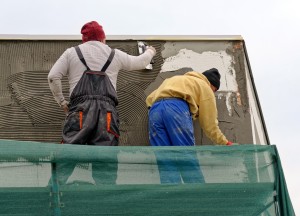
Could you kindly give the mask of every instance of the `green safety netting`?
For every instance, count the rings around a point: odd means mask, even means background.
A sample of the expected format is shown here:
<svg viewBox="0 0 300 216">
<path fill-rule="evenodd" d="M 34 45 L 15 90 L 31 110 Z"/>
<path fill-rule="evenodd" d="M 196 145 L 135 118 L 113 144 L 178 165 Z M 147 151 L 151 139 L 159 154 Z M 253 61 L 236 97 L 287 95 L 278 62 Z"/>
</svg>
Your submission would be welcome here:
<svg viewBox="0 0 300 216">
<path fill-rule="evenodd" d="M 288 193 L 278 153 L 275 146 L 250 145 L 228 146 L 167 147 L 115 147 L 89 146 L 0 140 L 0 215 L 39 215 L 138 215 L 198 215 L 211 216 L 230 215 L 235 216 L 260 215 L 264 216 L 275 215 L 295 215 Z"/>
</svg>

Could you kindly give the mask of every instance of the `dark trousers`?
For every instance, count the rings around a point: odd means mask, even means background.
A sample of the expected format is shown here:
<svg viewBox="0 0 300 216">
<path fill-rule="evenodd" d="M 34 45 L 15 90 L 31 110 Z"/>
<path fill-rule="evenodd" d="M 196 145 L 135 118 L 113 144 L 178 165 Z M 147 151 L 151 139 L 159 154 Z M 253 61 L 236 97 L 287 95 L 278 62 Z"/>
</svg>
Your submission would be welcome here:
<svg viewBox="0 0 300 216">
<path fill-rule="evenodd" d="M 70 108 L 68 115 L 66 118 L 63 130 L 63 143 L 74 144 L 110 146 L 117 146 L 119 137 L 119 120 L 118 113 L 115 106 L 106 101 L 89 99 L 83 101 L 75 106 Z"/>
<path fill-rule="evenodd" d="M 70 144 L 88 145 L 109 146 L 117 146 L 119 137 L 119 120 L 117 111 L 114 105 L 106 101 L 90 99 L 81 102 L 70 108 L 69 114 L 66 118 L 63 130 L 63 143 Z M 92 176 L 96 184 L 115 184 L 117 176 L 118 163 L 114 163 L 92 162 Z M 65 163 L 57 163 L 57 176 L 59 184 L 65 184 L 76 166 L 88 166 L 87 164 Z M 117 161 L 117 155 L 115 155 L 115 161 Z M 80 167 L 84 169 L 86 167 Z"/>
<path fill-rule="evenodd" d="M 78 179 L 71 183 L 76 184 L 94 184 L 98 185 L 105 184 L 116 184 L 118 163 L 113 163 L 93 162 L 92 165 L 92 177 L 94 181 L 94 182 L 87 181 L 83 180 L 78 180 Z M 68 179 L 72 174 L 76 166 L 79 166 L 78 170 L 79 169 L 88 169 L 89 164 L 87 163 L 57 163 L 56 166 L 57 172 L 57 176 L 58 184 L 60 185 L 64 185 L 66 184 Z"/>
</svg>

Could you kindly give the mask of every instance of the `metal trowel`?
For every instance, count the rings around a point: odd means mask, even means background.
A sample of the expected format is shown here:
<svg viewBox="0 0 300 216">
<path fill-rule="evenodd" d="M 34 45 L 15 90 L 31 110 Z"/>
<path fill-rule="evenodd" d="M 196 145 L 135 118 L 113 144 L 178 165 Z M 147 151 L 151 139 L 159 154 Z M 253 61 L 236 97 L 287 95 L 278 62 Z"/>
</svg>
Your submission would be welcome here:
<svg viewBox="0 0 300 216">
<path fill-rule="evenodd" d="M 146 50 L 148 45 L 146 45 L 148 44 L 142 41 L 138 41 L 138 48 L 139 54 L 143 54 Z M 150 64 L 145 67 L 146 69 L 151 70 L 153 69 L 153 65 L 154 61 L 152 58 Z"/>
</svg>

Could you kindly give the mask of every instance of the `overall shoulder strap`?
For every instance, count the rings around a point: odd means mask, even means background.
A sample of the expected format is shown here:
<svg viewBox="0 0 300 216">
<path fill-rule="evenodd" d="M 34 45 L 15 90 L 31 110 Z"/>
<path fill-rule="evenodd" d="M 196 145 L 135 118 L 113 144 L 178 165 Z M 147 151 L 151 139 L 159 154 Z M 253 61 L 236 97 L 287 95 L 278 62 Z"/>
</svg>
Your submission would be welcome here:
<svg viewBox="0 0 300 216">
<path fill-rule="evenodd" d="M 113 49 L 111 49 L 111 52 L 109 57 L 105 64 L 101 70 L 103 72 L 107 71 L 106 70 L 110 64 L 115 54 L 115 50 Z"/>
<path fill-rule="evenodd" d="M 88 70 L 90 70 L 90 69 L 87 64 L 79 47 L 80 46 L 76 46 L 75 49 L 78 56 L 81 62 L 85 65 Z"/>
</svg>

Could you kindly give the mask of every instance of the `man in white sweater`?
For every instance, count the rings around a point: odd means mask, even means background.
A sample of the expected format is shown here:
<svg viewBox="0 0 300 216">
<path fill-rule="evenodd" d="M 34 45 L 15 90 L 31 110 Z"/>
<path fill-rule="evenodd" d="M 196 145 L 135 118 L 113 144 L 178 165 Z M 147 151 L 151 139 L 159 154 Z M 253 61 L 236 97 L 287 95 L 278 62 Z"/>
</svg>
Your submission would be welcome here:
<svg viewBox="0 0 300 216">
<path fill-rule="evenodd" d="M 113 146 L 118 145 L 119 129 L 119 119 L 116 107 L 118 103 L 116 89 L 117 77 L 120 70 L 137 70 L 144 69 L 150 62 L 156 52 L 155 47 L 148 47 L 144 53 L 138 56 L 129 55 L 117 49 L 112 49 L 105 44 L 105 34 L 102 27 L 95 20 L 84 25 L 81 30 L 83 43 L 79 46 L 70 48 L 65 51 L 53 66 L 49 73 L 48 78 L 49 85 L 55 99 L 67 115 L 63 131 L 63 143 Z M 61 80 L 63 76 L 68 76 L 70 88 L 70 104 L 66 101 L 62 93 Z"/>
</svg>

